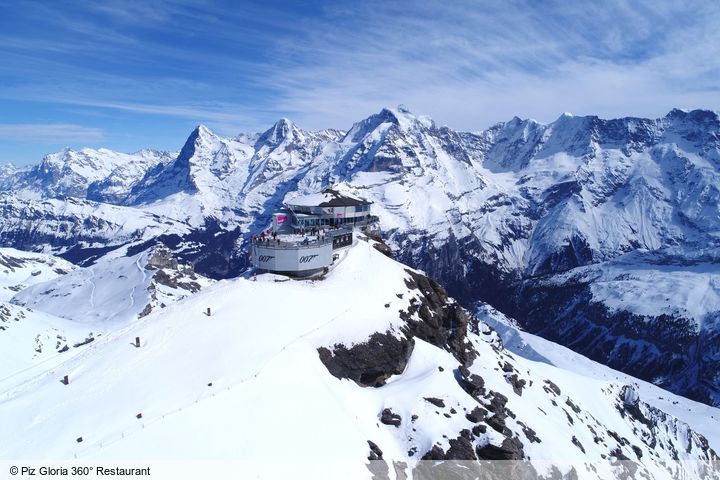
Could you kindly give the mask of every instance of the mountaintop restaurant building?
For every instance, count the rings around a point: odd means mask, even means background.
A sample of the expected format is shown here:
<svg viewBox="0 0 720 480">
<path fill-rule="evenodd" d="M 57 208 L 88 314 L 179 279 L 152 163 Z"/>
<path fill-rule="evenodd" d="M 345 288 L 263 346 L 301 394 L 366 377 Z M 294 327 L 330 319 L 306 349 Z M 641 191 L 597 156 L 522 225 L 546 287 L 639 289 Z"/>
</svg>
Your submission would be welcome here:
<svg viewBox="0 0 720 480">
<path fill-rule="evenodd" d="M 286 208 L 291 220 L 290 226 L 294 229 L 313 229 L 333 227 L 337 228 L 345 226 L 355 227 L 366 225 L 377 219 L 370 214 L 370 207 L 372 203 L 366 200 L 342 194 L 332 188 L 327 188 L 320 193 L 297 197 L 286 202 Z M 275 215 L 283 216 L 282 212 L 274 215 L 273 227 L 276 228 Z"/>
<path fill-rule="evenodd" d="M 333 251 L 354 245 L 354 228 L 364 228 L 377 221 L 377 217 L 371 215 L 370 208 L 372 202 L 344 194 L 327 187 L 320 193 L 297 197 L 286 202 L 283 211 L 273 214 L 271 230 L 252 239 L 251 254 L 251 262 L 258 270 L 300 276 L 307 276 L 324 270 L 332 264 L 335 256 Z"/>
</svg>

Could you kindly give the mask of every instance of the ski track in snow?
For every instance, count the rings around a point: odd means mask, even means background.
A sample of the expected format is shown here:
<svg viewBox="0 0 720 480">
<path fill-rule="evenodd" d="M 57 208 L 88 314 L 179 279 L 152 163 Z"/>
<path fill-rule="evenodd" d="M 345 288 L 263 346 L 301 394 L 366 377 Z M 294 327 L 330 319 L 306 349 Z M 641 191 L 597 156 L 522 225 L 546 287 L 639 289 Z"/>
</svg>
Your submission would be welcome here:
<svg viewBox="0 0 720 480">
<path fill-rule="evenodd" d="M 89 281 L 91 284 L 91 291 L 89 300 L 90 302 L 91 308 L 95 308 L 94 300 L 94 296 L 96 287 L 94 280 L 95 275 L 94 268 L 90 267 L 90 275 Z"/>
<path fill-rule="evenodd" d="M 139 255 L 135 262 L 135 264 L 137 268 L 142 275 L 142 284 L 144 287 L 147 276 L 144 269 L 140 264 L 140 257 Z M 133 286 L 130 295 L 130 308 L 134 307 L 135 303 L 135 299 L 134 297 L 136 289 L 136 286 Z"/>
</svg>

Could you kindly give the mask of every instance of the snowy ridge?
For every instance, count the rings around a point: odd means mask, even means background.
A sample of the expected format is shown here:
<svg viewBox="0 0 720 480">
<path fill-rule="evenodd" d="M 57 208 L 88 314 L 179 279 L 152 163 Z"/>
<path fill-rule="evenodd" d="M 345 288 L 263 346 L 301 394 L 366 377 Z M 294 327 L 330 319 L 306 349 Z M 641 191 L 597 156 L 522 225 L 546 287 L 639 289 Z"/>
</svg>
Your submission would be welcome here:
<svg viewBox="0 0 720 480">
<path fill-rule="evenodd" d="M 486 324 L 473 321 L 427 277 L 378 253 L 371 242 L 361 241 L 347 253 L 323 281 L 291 281 L 271 275 L 223 281 L 105 335 L 101 342 L 43 373 L 3 383 L 0 393 L 0 452 L 0 457 L 106 459 L 179 458 L 277 460 L 277 432 L 295 447 L 284 451 L 281 462 L 296 466 L 314 452 L 341 463 L 348 478 L 370 478 L 368 458 L 406 470 L 420 468 L 420 458 L 468 460 L 482 458 L 526 460 L 540 474 L 551 474 L 551 465 L 564 475 L 574 470 L 579 479 L 618 475 L 623 467 L 609 459 L 626 459 L 651 478 L 708 478 L 717 459 L 710 443 L 694 429 L 698 418 L 681 421 L 648 405 L 622 383 L 584 376 L 521 357 L 503 349 L 498 337 Z M 359 381 L 390 367 L 374 387 L 341 376 L 355 368 L 368 369 Z M 361 352 L 364 348 L 379 355 L 346 357 L 344 351 Z M 350 359 L 341 370 L 332 362 Z M 133 347 L 135 337 L 141 337 L 141 348 Z M 68 374 L 69 386 L 57 381 Z"/>
</svg>

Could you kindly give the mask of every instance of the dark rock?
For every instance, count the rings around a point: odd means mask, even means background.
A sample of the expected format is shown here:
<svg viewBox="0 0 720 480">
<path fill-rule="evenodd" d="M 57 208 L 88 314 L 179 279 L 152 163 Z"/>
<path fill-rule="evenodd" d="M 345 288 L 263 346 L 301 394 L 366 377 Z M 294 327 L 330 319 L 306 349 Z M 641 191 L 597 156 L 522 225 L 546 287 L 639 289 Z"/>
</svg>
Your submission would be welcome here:
<svg viewBox="0 0 720 480">
<path fill-rule="evenodd" d="M 153 275 L 153 280 L 158 283 L 173 288 L 177 288 L 189 291 L 189 292 L 194 293 L 201 289 L 200 285 L 196 282 L 192 281 L 184 281 L 188 274 L 185 272 L 171 270 L 169 274 L 166 270 L 159 270 Z"/>
<path fill-rule="evenodd" d="M 424 400 L 440 408 L 444 408 L 445 406 L 444 401 L 441 399 L 433 397 L 424 397 Z"/>
<path fill-rule="evenodd" d="M 461 434 L 458 438 L 449 440 L 450 447 L 445 454 L 445 460 L 476 460 L 477 458 L 476 454 L 475 454 L 472 442 L 467 438 Z"/>
<path fill-rule="evenodd" d="M 86 345 L 94 341 L 96 339 L 92 336 L 93 335 L 89 336 L 84 340 L 80 342 L 73 344 L 74 349 L 75 348 Z"/>
<path fill-rule="evenodd" d="M 482 377 L 476 374 L 472 374 L 469 369 L 461 365 L 455 372 L 455 377 L 458 383 L 468 394 L 477 399 L 480 396 L 484 394 L 484 381 Z"/>
<path fill-rule="evenodd" d="M 146 304 L 142 311 L 138 314 L 138 318 L 142 318 L 146 316 L 150 313 L 152 312 L 152 306 L 149 302 L 148 304 Z"/>
<path fill-rule="evenodd" d="M 169 249 L 165 248 L 157 248 L 152 254 L 148 260 L 146 267 L 148 269 L 154 269 L 152 268 L 161 269 L 167 268 L 177 270 L 178 266 L 177 260 Z"/>
<path fill-rule="evenodd" d="M 474 353 L 466 344 L 467 329 L 471 316 L 458 304 L 449 298 L 443 287 L 429 277 L 407 269 L 408 278 L 404 281 L 410 290 L 416 290 L 420 293 L 418 302 L 411 303 L 407 311 L 401 311 L 400 316 L 406 323 L 402 330 L 410 337 L 417 337 L 453 354 L 462 365 L 469 364 L 474 358 Z M 415 316 L 420 317 L 420 321 L 416 320 Z"/>
<path fill-rule="evenodd" d="M 370 452 L 368 456 L 368 460 L 382 460 L 383 458 L 383 453 L 381 449 L 373 442 L 369 440 L 367 440 L 367 442 L 370 448 Z"/>
<path fill-rule="evenodd" d="M 363 386 L 381 387 L 389 377 L 403 372 L 411 355 L 414 345 L 414 340 L 403 337 L 397 338 L 389 332 L 383 334 L 376 332 L 370 337 L 368 341 L 348 348 L 343 345 L 334 345 L 333 350 L 323 347 L 318 349 L 320 359 L 332 375 L 338 378 L 348 378 Z"/>
<path fill-rule="evenodd" d="M 572 443 L 576 446 L 584 453 L 586 453 L 584 448 L 578 439 L 574 436 L 572 438 Z"/>
<path fill-rule="evenodd" d="M 494 413 L 497 414 L 505 415 L 505 407 L 507 403 L 508 398 L 502 394 L 493 391 L 490 392 L 491 400 L 489 406 L 489 410 Z"/>
<path fill-rule="evenodd" d="M 559 387 L 551 381 L 546 379 L 545 378 L 543 388 L 547 393 L 551 393 L 557 396 L 561 395 L 561 391 Z"/>
<path fill-rule="evenodd" d="M 519 379 L 517 374 L 512 374 L 508 379 L 513 388 L 513 390 L 518 396 L 522 396 L 522 391 L 527 382 L 523 379 Z"/>
<path fill-rule="evenodd" d="M 519 460 L 525 457 L 521 442 L 514 438 L 507 438 L 502 442 L 501 446 L 497 446 L 490 444 L 476 448 L 477 458 L 485 460 Z"/>
<path fill-rule="evenodd" d="M 486 423 L 492 428 L 498 432 L 502 433 L 506 430 L 505 420 L 502 416 L 495 414 L 486 420 Z"/>
<path fill-rule="evenodd" d="M 443 450 L 437 445 L 433 445 L 431 449 L 422 456 L 421 460 L 444 460 L 445 454 Z"/>
<path fill-rule="evenodd" d="M 372 247 L 384 255 L 390 258 L 393 258 L 393 255 L 392 250 L 387 244 L 383 243 L 374 243 Z"/>
<path fill-rule="evenodd" d="M 631 445 L 631 447 L 633 450 L 638 460 L 642 458 L 643 455 L 642 451 L 639 447 L 635 445 Z"/>
<path fill-rule="evenodd" d="M 541 443 L 541 439 L 539 438 L 534 430 L 526 425 L 526 424 L 518 420 L 518 424 L 521 426 L 523 433 L 526 437 L 532 443 Z"/>
<path fill-rule="evenodd" d="M 487 415 L 487 411 L 481 407 L 477 406 L 470 412 L 465 415 L 468 420 L 474 423 L 478 423 L 484 419 Z"/>
<path fill-rule="evenodd" d="M 400 415 L 393 413 L 390 408 L 385 408 L 382 412 L 380 418 L 381 423 L 398 427 L 400 426 L 402 419 Z"/>
<path fill-rule="evenodd" d="M 581 409 L 568 397 L 566 400 L 566 404 L 577 414 L 580 413 Z"/>
</svg>

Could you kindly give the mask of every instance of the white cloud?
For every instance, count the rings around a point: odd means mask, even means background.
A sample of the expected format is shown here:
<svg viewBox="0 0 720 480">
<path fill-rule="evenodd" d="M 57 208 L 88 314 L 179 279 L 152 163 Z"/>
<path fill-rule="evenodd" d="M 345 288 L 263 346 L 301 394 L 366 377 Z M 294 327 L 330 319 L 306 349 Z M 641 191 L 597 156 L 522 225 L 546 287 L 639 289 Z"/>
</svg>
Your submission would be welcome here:
<svg viewBox="0 0 720 480">
<path fill-rule="evenodd" d="M 406 104 L 419 113 L 431 114 L 438 122 L 458 129 L 478 130 L 516 115 L 550 121 L 564 111 L 612 117 L 627 115 L 659 117 L 674 107 L 718 109 L 720 102 L 717 80 L 720 69 L 720 7 L 717 2 L 676 3 L 666 2 L 639 3 L 616 0 L 608 2 L 483 2 L 482 6 L 473 2 L 424 2 L 422 7 L 393 2 L 365 4 L 366 12 L 331 12 L 326 20 L 310 25 L 304 42 L 279 43 L 277 62 L 263 75 L 279 93 L 277 108 L 306 127 L 347 126 L 351 122 L 386 105 Z"/>
<path fill-rule="evenodd" d="M 102 109 L 206 123 L 226 134 L 264 128 L 283 115 L 305 128 L 345 127 L 384 106 L 407 105 L 414 111 L 432 116 L 438 123 L 465 130 L 478 130 L 516 115 L 549 122 L 565 111 L 609 117 L 663 115 L 673 107 L 718 109 L 720 102 L 720 3 L 703 1 L 522 1 L 518 0 L 391 2 L 376 0 L 328 3 L 321 12 L 306 6 L 271 7 L 267 2 L 235 8 L 186 2 L 148 2 L 114 0 L 48 15 L 50 7 L 38 4 L 32 16 L 49 34 L 15 38 L 8 34 L 0 35 L 0 42 L 8 47 L 2 55 L 0 98 Z M 149 30 L 138 18 L 153 25 Z"/>
<path fill-rule="evenodd" d="M 47 144 L 80 142 L 81 143 L 85 142 L 89 143 L 102 141 L 106 138 L 103 129 L 69 124 L 0 124 L 0 139 L 22 142 L 30 142 Z"/>
</svg>

